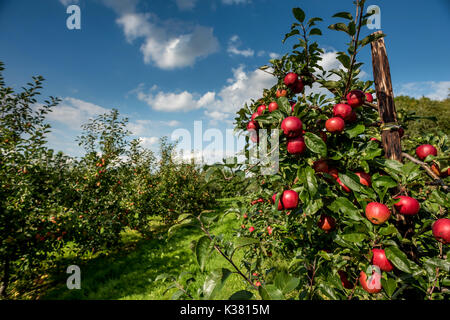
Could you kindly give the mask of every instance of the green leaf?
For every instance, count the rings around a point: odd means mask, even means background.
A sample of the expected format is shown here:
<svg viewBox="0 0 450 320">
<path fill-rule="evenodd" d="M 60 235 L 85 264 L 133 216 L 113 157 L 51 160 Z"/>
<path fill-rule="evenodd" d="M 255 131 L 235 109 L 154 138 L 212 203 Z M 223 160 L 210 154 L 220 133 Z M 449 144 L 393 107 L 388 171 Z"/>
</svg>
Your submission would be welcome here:
<svg viewBox="0 0 450 320">
<path fill-rule="evenodd" d="M 327 147 L 325 143 L 321 138 L 314 134 L 310 132 L 306 132 L 304 136 L 305 143 L 308 149 L 315 153 L 316 153 L 322 156 L 322 157 L 326 157 L 327 153 Z"/>
<path fill-rule="evenodd" d="M 346 234 L 343 234 L 342 237 L 345 241 L 353 242 L 355 243 L 359 243 L 367 239 L 367 235 L 362 233 L 350 233 Z"/>
<path fill-rule="evenodd" d="M 338 17 L 350 20 L 353 20 L 353 16 L 348 12 L 340 12 L 335 14 L 331 17 Z"/>
<path fill-rule="evenodd" d="M 358 124 L 354 125 L 345 129 L 345 133 L 349 135 L 350 138 L 353 138 L 359 135 L 364 133 L 365 131 L 365 126 L 362 124 Z"/>
<path fill-rule="evenodd" d="M 314 17 L 308 20 L 308 26 L 310 27 L 316 24 L 314 23 L 317 21 L 323 21 L 323 19 L 318 17 Z"/>
<path fill-rule="evenodd" d="M 436 268 L 440 268 L 441 270 L 445 270 L 446 272 L 450 272 L 450 262 L 440 258 L 434 257 L 435 258 L 431 258 L 425 261 L 426 264 Z"/>
<path fill-rule="evenodd" d="M 358 209 L 346 198 L 342 197 L 338 197 L 331 205 L 327 207 L 334 212 L 341 212 L 349 218 L 353 220 L 358 221 L 363 220 L 363 218 L 360 213 Z"/>
<path fill-rule="evenodd" d="M 349 22 L 347 26 L 348 28 L 348 32 L 350 36 L 354 36 L 356 32 L 356 25 L 354 21 L 353 20 Z"/>
<path fill-rule="evenodd" d="M 172 295 L 171 300 L 177 300 L 179 299 L 185 294 L 184 291 L 180 290 L 178 290 Z"/>
<path fill-rule="evenodd" d="M 236 247 L 240 247 L 249 245 L 254 244 L 260 243 L 260 241 L 258 239 L 246 237 L 240 237 L 236 239 L 235 244 Z"/>
<path fill-rule="evenodd" d="M 212 300 L 217 293 L 220 292 L 229 276 L 232 274 L 230 270 L 223 268 L 212 271 L 207 277 L 203 285 L 204 300 Z"/>
<path fill-rule="evenodd" d="M 406 254 L 401 251 L 398 247 L 392 246 L 385 249 L 385 253 L 388 260 L 396 267 L 402 271 L 406 272 L 407 273 L 412 273 L 411 267 L 411 263 L 407 258 Z"/>
<path fill-rule="evenodd" d="M 338 175 L 342 183 L 348 187 L 352 190 L 358 192 L 362 192 L 362 186 L 359 181 L 359 177 L 354 174 L 350 173 L 346 174 L 340 173 Z M 353 178 L 349 176 L 354 176 Z"/>
<path fill-rule="evenodd" d="M 300 8 L 293 8 L 292 11 L 293 9 L 293 14 L 296 19 L 300 22 L 303 23 L 304 19 L 305 19 L 305 15 L 304 11 Z"/>
<path fill-rule="evenodd" d="M 328 28 L 333 30 L 347 32 L 345 33 L 349 34 L 349 31 L 347 25 L 343 23 L 335 23 L 337 24 L 333 24 L 328 27 Z"/>
<path fill-rule="evenodd" d="M 269 298 L 268 300 L 285 300 L 285 298 L 281 290 L 274 285 L 272 284 L 270 284 L 265 286 L 265 289 Z"/>
<path fill-rule="evenodd" d="M 317 28 L 314 28 L 310 30 L 309 35 L 322 35 L 322 34 L 321 30 Z"/>
<path fill-rule="evenodd" d="M 382 287 L 385 291 L 388 296 L 391 298 L 397 287 L 397 283 L 395 279 L 389 278 L 387 280 L 383 278 L 381 280 Z"/>
<path fill-rule="evenodd" d="M 397 187 L 397 182 L 391 178 L 387 176 L 379 176 L 372 180 L 372 184 L 374 187 L 381 188 L 379 187 L 392 188 Z"/>
<path fill-rule="evenodd" d="M 200 267 L 200 269 L 203 273 L 205 266 L 206 262 L 212 251 L 211 240 L 206 236 L 202 236 L 197 242 L 195 250 L 197 261 Z"/>
<path fill-rule="evenodd" d="M 284 40 L 283 38 L 282 43 L 283 43 L 289 38 L 295 35 L 300 34 L 299 30 L 297 29 L 295 29 L 290 32 L 286 34 L 285 35 Z"/>
<path fill-rule="evenodd" d="M 298 278 L 293 277 L 289 275 L 285 272 L 281 272 L 276 275 L 274 282 L 275 280 L 275 286 L 279 289 L 280 289 L 283 294 L 286 294 L 296 289 L 300 282 L 300 279 Z"/>
<path fill-rule="evenodd" d="M 351 60 L 349 56 L 344 53 L 340 53 L 336 58 L 340 61 L 345 68 L 349 69 L 350 67 Z"/>
<path fill-rule="evenodd" d="M 251 292 L 245 290 L 241 290 L 232 294 L 229 298 L 229 300 L 251 300 L 254 296 L 255 295 Z"/>
<path fill-rule="evenodd" d="M 380 34 L 371 34 L 367 36 L 361 40 L 359 42 L 361 47 L 362 47 L 368 44 L 381 38 L 386 36 L 386 35 L 382 33 Z"/>
<path fill-rule="evenodd" d="M 288 99 L 285 97 L 281 97 L 277 99 L 277 103 L 281 111 L 283 111 L 288 114 L 292 113 L 291 112 L 291 106 Z"/>
</svg>

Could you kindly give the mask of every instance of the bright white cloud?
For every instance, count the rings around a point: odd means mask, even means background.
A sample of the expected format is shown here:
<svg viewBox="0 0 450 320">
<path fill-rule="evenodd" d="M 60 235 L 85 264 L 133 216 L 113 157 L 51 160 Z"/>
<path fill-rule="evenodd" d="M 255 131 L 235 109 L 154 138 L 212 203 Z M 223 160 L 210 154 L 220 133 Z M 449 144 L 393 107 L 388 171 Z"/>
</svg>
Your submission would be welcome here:
<svg viewBox="0 0 450 320">
<path fill-rule="evenodd" d="M 177 34 L 171 31 L 160 23 L 155 22 L 157 19 L 150 13 L 145 14 L 141 13 L 130 12 L 120 16 L 116 21 L 119 26 L 121 26 L 128 42 L 132 42 L 143 37 L 143 42 L 140 48 L 144 58 L 144 62 L 148 64 L 152 63 L 162 69 L 174 69 L 193 65 L 199 59 L 207 56 L 217 51 L 219 47 L 219 43 L 213 32 L 212 28 L 201 26 L 196 26 L 189 32 L 181 34 Z"/>
<path fill-rule="evenodd" d="M 127 126 L 128 126 L 128 130 L 130 130 L 133 135 L 139 136 L 144 135 L 148 132 L 152 125 L 152 121 L 151 120 L 147 120 L 139 119 L 133 122 L 129 122 Z"/>
<path fill-rule="evenodd" d="M 258 69 L 249 72 L 245 71 L 245 67 L 242 65 L 232 70 L 233 74 L 232 78 L 227 79 L 227 84 L 218 92 L 208 92 L 202 95 L 185 91 L 178 93 L 158 91 L 156 94 L 153 89 L 146 92 L 142 90 L 137 93 L 138 99 L 146 103 L 153 109 L 159 111 L 173 112 L 198 110 L 203 108 L 205 115 L 213 120 L 217 120 L 225 121 L 245 104 L 251 102 L 250 100 L 260 98 L 264 88 L 270 88 L 278 81 L 271 75 Z"/>
<path fill-rule="evenodd" d="M 423 96 L 433 100 L 443 100 L 448 98 L 450 94 L 450 81 L 443 81 L 439 82 L 431 81 L 425 82 L 412 82 L 399 85 L 393 93 L 397 96 L 402 95 L 406 95 L 417 98 L 421 98 Z"/>
<path fill-rule="evenodd" d="M 168 93 L 161 91 L 154 95 L 151 90 L 147 93 L 140 91 L 137 96 L 139 100 L 146 102 L 152 109 L 159 111 L 172 112 L 176 112 L 183 111 L 185 112 L 201 108 L 213 102 L 215 97 L 215 92 L 209 92 L 197 98 L 191 93 L 186 91 L 179 93 Z"/>
<path fill-rule="evenodd" d="M 141 137 L 139 138 L 140 144 L 141 146 L 147 149 L 152 147 L 154 145 L 159 142 L 159 138 L 157 137 Z"/>
<path fill-rule="evenodd" d="M 197 0 L 176 0 L 176 3 L 179 9 L 180 10 L 184 11 L 188 10 L 192 10 L 195 7 Z"/>
<path fill-rule="evenodd" d="M 241 45 L 241 41 L 237 35 L 233 35 L 230 39 L 228 45 L 227 52 L 231 55 L 240 55 L 246 57 L 250 57 L 254 56 L 254 50 L 250 49 L 250 48 L 242 50 L 241 50 L 237 48 Z"/>
<path fill-rule="evenodd" d="M 62 123 L 68 126 L 72 129 L 80 129 L 80 126 L 85 123 L 91 118 L 104 113 L 111 111 L 110 110 L 86 101 L 81 100 L 70 97 L 66 97 L 60 104 L 52 109 L 53 111 L 48 114 L 47 117 L 50 120 Z"/>
</svg>

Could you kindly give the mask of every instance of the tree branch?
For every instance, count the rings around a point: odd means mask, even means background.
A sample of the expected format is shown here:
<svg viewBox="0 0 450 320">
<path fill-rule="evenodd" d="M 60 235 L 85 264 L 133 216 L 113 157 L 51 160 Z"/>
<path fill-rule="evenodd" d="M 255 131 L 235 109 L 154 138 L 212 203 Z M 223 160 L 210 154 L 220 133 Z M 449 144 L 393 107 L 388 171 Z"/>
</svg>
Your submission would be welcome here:
<svg viewBox="0 0 450 320">
<path fill-rule="evenodd" d="M 406 153 L 402 153 L 402 155 L 405 159 L 406 158 L 412 162 L 420 165 L 428 174 L 431 177 L 435 180 L 435 183 L 443 187 L 443 189 L 447 191 L 448 190 L 448 186 L 435 174 L 427 164 L 417 159 Z"/>
</svg>

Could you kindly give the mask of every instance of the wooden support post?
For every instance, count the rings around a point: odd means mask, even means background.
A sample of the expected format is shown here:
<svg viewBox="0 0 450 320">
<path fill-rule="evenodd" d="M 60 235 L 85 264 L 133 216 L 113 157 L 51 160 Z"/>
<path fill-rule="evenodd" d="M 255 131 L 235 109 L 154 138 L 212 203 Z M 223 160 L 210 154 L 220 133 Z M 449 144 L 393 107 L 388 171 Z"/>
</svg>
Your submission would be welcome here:
<svg viewBox="0 0 450 320">
<path fill-rule="evenodd" d="M 399 161 L 402 161 L 402 154 L 400 137 L 397 130 L 388 130 L 388 128 L 397 125 L 397 116 L 394 101 L 393 91 L 389 64 L 387 56 L 384 38 L 381 38 L 371 43 L 373 73 L 378 103 L 378 110 L 381 120 L 383 123 L 382 127 L 383 129 L 381 135 L 386 158 Z M 382 31 L 378 31 L 373 34 L 383 33 Z"/>
</svg>

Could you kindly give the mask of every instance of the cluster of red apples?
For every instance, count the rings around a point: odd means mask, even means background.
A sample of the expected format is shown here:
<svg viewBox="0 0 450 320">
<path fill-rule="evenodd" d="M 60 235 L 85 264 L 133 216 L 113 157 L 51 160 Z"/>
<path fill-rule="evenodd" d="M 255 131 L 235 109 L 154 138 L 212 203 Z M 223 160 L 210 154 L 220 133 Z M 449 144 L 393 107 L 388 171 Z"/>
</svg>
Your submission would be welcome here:
<svg viewBox="0 0 450 320">
<path fill-rule="evenodd" d="M 354 109 L 360 107 L 366 102 L 373 102 L 372 94 L 358 90 L 352 90 L 347 94 L 345 102 L 336 104 L 333 109 L 333 117 L 325 122 L 325 130 L 336 135 L 343 132 L 346 123 L 353 123 L 358 119 Z M 281 122 L 281 128 L 287 139 L 287 152 L 294 155 L 299 155 L 307 151 L 303 136 L 304 132 L 302 121 L 294 116 L 288 116 Z M 382 224 L 390 218 L 391 212 L 387 205 L 377 202 L 369 202 L 365 209 L 365 214 L 368 220 L 377 225 Z M 416 216 L 420 210 L 420 203 L 415 199 L 406 195 L 394 197 L 397 201 L 394 205 L 395 210 L 400 214 L 406 216 Z M 257 131 L 259 126 L 255 119 L 266 111 L 272 112 L 278 109 L 278 103 L 274 101 L 267 106 L 261 104 L 252 116 L 246 128 L 252 132 L 251 139 L 255 143 L 259 141 Z M 440 242 L 450 244 L 450 219 L 445 219 L 436 220 L 432 227 L 433 236 Z M 317 160 L 313 167 L 317 174 L 326 173 L 333 177 L 345 192 L 349 193 L 352 191 L 340 180 L 337 168 L 330 168 L 326 160 Z M 277 206 L 278 210 L 291 210 L 297 208 L 299 201 L 298 193 L 293 190 L 286 190 L 282 193 Z M 390 272 L 395 268 L 386 257 L 384 249 L 379 248 L 373 248 L 372 264 L 377 266 L 383 271 Z M 284 77 L 284 84 L 294 93 L 301 93 L 304 87 L 303 80 L 296 73 L 290 72 Z M 336 219 L 323 213 L 318 222 L 318 227 L 326 232 L 332 231 L 336 226 Z M 433 145 L 425 144 L 416 148 L 416 154 L 422 161 L 429 155 L 437 156 L 437 150 Z M 359 281 L 363 289 L 370 293 L 378 293 L 382 288 L 367 284 L 367 275 L 361 270 Z M 371 176 L 365 172 L 354 172 L 360 179 L 360 184 L 371 187 Z M 349 282 L 345 273 L 341 270 L 339 274 L 344 288 L 353 288 L 353 284 Z M 432 169 L 438 176 L 445 177 L 450 174 L 450 169 L 444 172 L 440 171 L 437 165 L 433 164 Z M 285 89 L 276 91 L 277 98 L 288 95 Z M 326 133 L 321 131 L 322 141 L 326 142 Z M 273 194 L 272 203 L 276 201 L 277 194 Z M 259 199 L 252 202 L 253 205 L 264 200 Z M 268 227 L 269 236 L 273 231 L 272 227 Z M 252 232 L 256 229 L 251 226 L 248 231 Z M 294 103 L 291 102 L 292 113 L 294 110 Z M 400 136 L 404 135 L 402 130 Z"/>
</svg>

